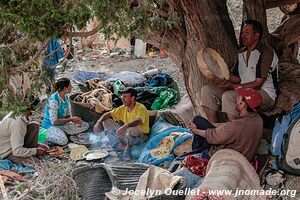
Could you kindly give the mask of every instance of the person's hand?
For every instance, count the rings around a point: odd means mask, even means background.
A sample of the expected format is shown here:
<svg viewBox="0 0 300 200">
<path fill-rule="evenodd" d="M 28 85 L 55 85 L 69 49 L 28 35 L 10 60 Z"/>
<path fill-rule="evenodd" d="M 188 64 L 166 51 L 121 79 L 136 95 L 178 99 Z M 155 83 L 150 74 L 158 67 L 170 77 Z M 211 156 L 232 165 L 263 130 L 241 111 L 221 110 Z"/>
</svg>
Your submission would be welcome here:
<svg viewBox="0 0 300 200">
<path fill-rule="evenodd" d="M 233 90 L 234 88 L 234 84 L 229 81 L 230 80 L 226 80 L 222 82 L 219 86 L 219 88 L 220 88 L 224 90 Z"/>
<path fill-rule="evenodd" d="M 44 149 L 45 149 L 46 152 L 49 148 L 49 146 L 45 144 L 38 144 L 38 147 L 40 147 Z"/>
<path fill-rule="evenodd" d="M 197 129 L 197 128 L 196 124 L 191 121 L 188 123 L 188 128 L 192 130 L 193 129 Z"/>
<path fill-rule="evenodd" d="M 70 121 L 76 124 L 81 124 L 82 122 L 81 118 L 79 117 L 72 117 L 71 116 Z"/>
<path fill-rule="evenodd" d="M 46 152 L 46 150 L 45 149 L 41 147 L 37 147 L 36 150 L 37 150 L 36 153 L 37 156 L 41 156 L 45 154 Z"/>
<path fill-rule="evenodd" d="M 95 124 L 93 128 L 93 132 L 96 133 L 100 132 L 102 129 L 102 122 L 101 124 L 98 120 L 96 124 Z"/>
<path fill-rule="evenodd" d="M 124 125 L 118 129 L 116 133 L 117 133 L 117 136 L 123 138 L 124 137 L 126 133 L 127 127 L 128 126 Z"/>
</svg>

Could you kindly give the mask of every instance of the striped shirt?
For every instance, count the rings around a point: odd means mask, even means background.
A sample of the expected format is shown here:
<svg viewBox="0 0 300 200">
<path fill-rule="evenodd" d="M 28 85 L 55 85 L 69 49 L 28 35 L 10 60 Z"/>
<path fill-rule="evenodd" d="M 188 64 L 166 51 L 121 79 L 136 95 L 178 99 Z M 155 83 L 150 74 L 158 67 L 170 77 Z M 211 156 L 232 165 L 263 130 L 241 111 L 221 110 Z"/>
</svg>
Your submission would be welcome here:
<svg viewBox="0 0 300 200">
<path fill-rule="evenodd" d="M 240 77 L 241 81 L 241 84 L 255 81 L 256 78 L 267 78 L 263 84 L 260 89 L 264 90 L 274 101 L 277 97 L 278 83 L 278 58 L 274 50 L 269 46 L 262 43 L 259 43 L 256 48 L 252 50 L 247 61 L 247 48 L 245 47 L 239 51 L 237 61 L 231 71 L 234 75 Z"/>
</svg>

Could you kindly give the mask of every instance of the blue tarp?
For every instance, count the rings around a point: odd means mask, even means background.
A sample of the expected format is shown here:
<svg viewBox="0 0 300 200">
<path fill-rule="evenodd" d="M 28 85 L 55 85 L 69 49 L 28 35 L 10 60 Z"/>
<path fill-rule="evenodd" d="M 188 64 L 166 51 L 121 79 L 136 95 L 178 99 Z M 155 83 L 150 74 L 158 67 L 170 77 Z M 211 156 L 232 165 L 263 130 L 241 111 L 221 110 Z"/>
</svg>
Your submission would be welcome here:
<svg viewBox="0 0 300 200">
<path fill-rule="evenodd" d="M 92 79 L 99 78 L 104 81 L 111 77 L 107 73 L 101 72 L 92 72 L 80 70 L 76 70 L 73 74 L 73 75 L 72 79 L 76 82 L 82 85 L 85 85 L 85 82 Z"/>
<path fill-rule="evenodd" d="M 185 128 L 175 127 L 171 127 L 166 130 L 165 131 L 160 133 L 155 136 L 149 141 L 147 143 L 144 148 L 144 150 L 140 156 L 138 160 L 138 162 L 159 166 L 162 164 L 167 163 L 169 164 L 174 160 L 175 156 L 173 152 L 173 151 L 178 145 L 182 143 L 186 140 L 192 137 L 192 134 L 188 133 L 183 135 L 184 136 L 178 136 L 174 137 L 175 143 L 173 147 L 169 156 L 161 158 L 153 158 L 150 153 L 151 150 L 157 148 L 159 143 L 164 137 L 168 136 L 173 132 L 189 132 L 189 130 Z"/>
<path fill-rule="evenodd" d="M 159 117 L 159 118 L 152 126 L 150 130 L 149 137 L 145 143 L 137 145 L 133 145 L 131 148 L 131 152 L 130 152 L 132 157 L 136 159 L 138 159 L 143 151 L 146 144 L 155 136 L 171 127 L 176 128 L 178 128 L 178 126 L 176 126 L 172 125 L 167 122 L 161 117 Z"/>
<path fill-rule="evenodd" d="M 22 165 L 18 165 L 13 163 L 9 160 L 5 159 L 0 159 L 0 170 L 13 170 L 22 171 L 27 170 L 25 171 L 30 170 L 34 170 L 34 168 L 29 166 L 27 167 L 23 167 Z"/>
</svg>

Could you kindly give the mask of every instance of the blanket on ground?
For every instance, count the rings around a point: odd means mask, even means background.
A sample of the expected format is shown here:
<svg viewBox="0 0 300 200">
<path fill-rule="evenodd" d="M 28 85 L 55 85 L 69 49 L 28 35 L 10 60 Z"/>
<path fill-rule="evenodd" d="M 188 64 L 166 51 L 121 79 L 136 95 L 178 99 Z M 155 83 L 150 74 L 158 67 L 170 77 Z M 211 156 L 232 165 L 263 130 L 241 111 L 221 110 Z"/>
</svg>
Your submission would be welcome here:
<svg viewBox="0 0 300 200">
<path fill-rule="evenodd" d="M 171 127 L 169 128 L 163 132 L 162 132 L 155 136 L 149 141 L 148 142 L 138 160 L 140 162 L 154 165 L 159 166 L 163 164 L 169 164 L 173 161 L 175 157 L 173 151 L 178 145 L 182 143 L 186 140 L 192 137 L 192 134 L 188 133 L 188 129 L 179 127 Z M 159 158 L 151 156 L 151 150 L 158 148 L 158 146 L 161 140 L 166 137 L 171 135 L 173 132 L 180 133 L 185 133 L 174 137 L 174 145 L 172 145 L 172 147 L 170 151 L 170 154 L 164 157 Z"/>
<path fill-rule="evenodd" d="M 207 166 L 207 170 L 206 175 L 202 183 L 199 187 L 194 189 L 196 194 L 187 196 L 186 200 L 221 199 L 225 200 L 238 199 L 261 200 L 266 199 L 263 189 L 260 185 L 260 180 L 254 169 L 249 162 L 243 155 L 236 151 L 228 149 L 223 149 L 216 152 L 212 157 L 209 162 Z M 212 191 L 231 191 L 231 195 L 225 195 L 218 193 L 212 194 Z M 248 192 L 259 191 L 254 193 L 248 195 L 247 196 Z"/>
</svg>

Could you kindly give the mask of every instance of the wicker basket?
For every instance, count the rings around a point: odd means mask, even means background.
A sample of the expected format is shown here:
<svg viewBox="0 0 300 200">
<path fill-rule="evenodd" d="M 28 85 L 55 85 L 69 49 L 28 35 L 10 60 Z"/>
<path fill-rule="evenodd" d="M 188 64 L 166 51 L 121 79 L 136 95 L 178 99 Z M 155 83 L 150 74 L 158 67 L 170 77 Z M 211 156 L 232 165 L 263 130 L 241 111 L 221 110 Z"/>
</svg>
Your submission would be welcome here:
<svg viewBox="0 0 300 200">
<path fill-rule="evenodd" d="M 105 199 L 105 192 L 109 192 L 113 186 L 123 190 L 127 188 L 130 190 L 134 190 L 138 182 L 140 176 L 148 169 L 148 165 L 140 164 L 131 164 L 117 165 L 101 163 L 87 163 L 80 166 L 73 170 L 71 176 L 75 181 L 79 189 L 79 193 L 80 193 L 83 199 L 88 200 L 101 199 Z"/>
<path fill-rule="evenodd" d="M 97 163 L 89 164 L 87 163 L 73 170 L 72 174 L 71 174 L 76 183 L 79 188 L 79 192 L 84 200 L 88 200 L 93 199 L 105 199 L 105 192 L 109 192 L 113 186 L 121 190 L 135 190 L 140 177 L 148 168 L 150 166 L 143 164 L 136 163 L 122 164 L 113 164 Z M 166 195 L 164 194 L 150 199 L 153 200 L 167 200 L 176 199 L 181 200 L 185 199 L 185 195 Z M 185 182 L 180 182 L 173 190 L 185 190 Z"/>
<path fill-rule="evenodd" d="M 97 122 L 97 120 L 99 120 L 102 115 L 102 113 L 97 113 L 94 111 L 88 108 L 83 106 L 76 102 L 74 100 L 75 97 L 81 93 L 75 93 L 70 96 L 70 98 L 71 112 L 72 116 L 77 116 L 81 117 L 81 119 L 87 122 Z"/>
<path fill-rule="evenodd" d="M 77 185 L 79 189 L 79 192 L 83 199 L 88 200 L 101 200 L 105 199 L 105 192 L 109 192 L 112 188 L 112 184 L 108 175 L 103 167 L 99 165 L 83 165 L 73 170 L 71 174 Z"/>
</svg>

